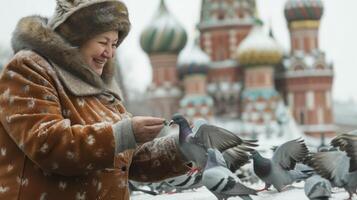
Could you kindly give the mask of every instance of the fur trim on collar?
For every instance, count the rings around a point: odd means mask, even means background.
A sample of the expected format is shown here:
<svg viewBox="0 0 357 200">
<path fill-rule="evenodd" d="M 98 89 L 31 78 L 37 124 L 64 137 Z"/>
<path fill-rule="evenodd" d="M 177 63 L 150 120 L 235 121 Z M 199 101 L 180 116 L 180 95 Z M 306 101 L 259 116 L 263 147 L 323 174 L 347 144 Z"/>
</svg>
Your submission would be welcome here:
<svg viewBox="0 0 357 200">
<path fill-rule="evenodd" d="M 100 76 L 85 63 L 79 52 L 79 48 L 73 46 L 64 40 L 62 37 L 47 26 L 48 19 L 40 16 L 29 16 L 21 19 L 18 23 L 12 38 L 12 47 L 15 53 L 24 49 L 32 50 L 44 57 L 48 59 L 62 69 L 68 72 L 76 77 L 100 90 L 109 89 L 115 80 L 113 78 L 115 67 L 112 60 L 108 61 L 103 70 L 102 76 Z M 65 81 L 67 77 L 60 77 Z M 71 87 L 70 83 L 66 83 L 68 87 Z"/>
</svg>

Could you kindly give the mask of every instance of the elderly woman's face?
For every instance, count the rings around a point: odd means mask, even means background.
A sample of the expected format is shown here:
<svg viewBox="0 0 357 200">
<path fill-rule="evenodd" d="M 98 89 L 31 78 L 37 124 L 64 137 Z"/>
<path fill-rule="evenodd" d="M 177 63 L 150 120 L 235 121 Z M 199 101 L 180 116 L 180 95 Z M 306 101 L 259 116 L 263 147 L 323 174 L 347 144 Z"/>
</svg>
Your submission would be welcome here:
<svg viewBox="0 0 357 200">
<path fill-rule="evenodd" d="M 80 46 L 80 52 L 85 61 L 97 74 L 101 75 L 103 70 L 104 65 L 107 63 L 108 59 L 112 58 L 114 57 L 118 40 L 118 32 L 114 31 L 108 31 L 110 32 L 105 32 L 97 35 Z"/>
</svg>

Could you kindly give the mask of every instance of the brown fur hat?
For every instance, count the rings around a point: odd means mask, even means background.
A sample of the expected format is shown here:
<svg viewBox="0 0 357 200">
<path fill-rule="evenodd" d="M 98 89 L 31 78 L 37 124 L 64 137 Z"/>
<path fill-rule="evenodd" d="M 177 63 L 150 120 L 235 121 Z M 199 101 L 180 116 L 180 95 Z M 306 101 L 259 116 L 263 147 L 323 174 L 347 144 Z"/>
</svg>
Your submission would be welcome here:
<svg viewBox="0 0 357 200">
<path fill-rule="evenodd" d="M 57 0 L 57 5 L 55 13 L 49 21 L 48 26 L 58 33 L 70 43 L 75 46 L 79 46 L 89 39 L 98 34 L 109 31 L 118 31 L 119 40 L 117 45 L 119 45 L 129 32 L 130 26 L 128 15 L 128 11 L 124 3 L 117 0 Z"/>
</svg>

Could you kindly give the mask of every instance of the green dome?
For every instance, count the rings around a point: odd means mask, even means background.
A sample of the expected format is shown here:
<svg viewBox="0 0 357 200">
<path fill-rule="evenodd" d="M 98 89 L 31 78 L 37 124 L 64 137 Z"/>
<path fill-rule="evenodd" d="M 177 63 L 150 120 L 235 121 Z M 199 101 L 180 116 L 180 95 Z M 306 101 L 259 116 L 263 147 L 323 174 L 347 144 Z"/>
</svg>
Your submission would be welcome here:
<svg viewBox="0 0 357 200">
<path fill-rule="evenodd" d="M 185 45 L 187 41 L 187 35 L 184 29 L 178 21 L 169 13 L 165 4 L 163 0 L 161 0 L 160 6 L 158 11 L 156 15 L 153 19 L 149 26 L 145 28 L 141 35 L 140 41 L 142 49 L 149 54 L 156 53 L 177 53 L 182 50 Z"/>
</svg>

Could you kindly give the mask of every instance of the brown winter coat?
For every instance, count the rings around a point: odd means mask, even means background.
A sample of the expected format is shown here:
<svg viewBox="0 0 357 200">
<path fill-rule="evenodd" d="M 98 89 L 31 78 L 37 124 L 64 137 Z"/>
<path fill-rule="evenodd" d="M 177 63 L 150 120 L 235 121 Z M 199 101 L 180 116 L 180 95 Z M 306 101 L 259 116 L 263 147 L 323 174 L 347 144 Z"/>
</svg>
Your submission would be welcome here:
<svg viewBox="0 0 357 200">
<path fill-rule="evenodd" d="M 118 88 L 112 78 L 113 68 L 109 63 L 105 68 L 104 73 L 100 78 L 95 72 L 85 65 L 78 53 L 78 49 L 72 47 L 55 33 L 46 27 L 46 19 L 34 16 L 22 19 L 19 23 L 13 38 L 13 48 L 17 53 L 1 73 L 0 86 L 0 199 L 13 200 L 17 199 L 36 200 L 54 200 L 58 199 L 75 200 L 113 199 L 124 200 L 129 199 L 127 183 L 129 179 L 147 182 L 157 181 L 184 173 L 187 169 L 172 137 L 161 138 L 142 145 L 135 149 L 125 151 L 116 155 L 112 124 L 129 116 L 122 104 Z"/>
</svg>

